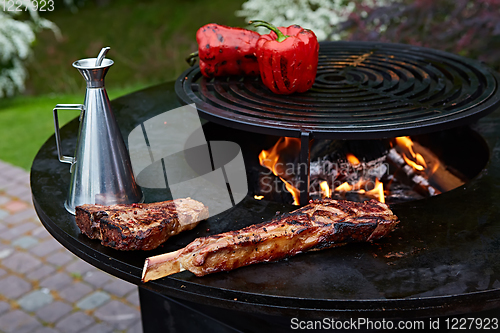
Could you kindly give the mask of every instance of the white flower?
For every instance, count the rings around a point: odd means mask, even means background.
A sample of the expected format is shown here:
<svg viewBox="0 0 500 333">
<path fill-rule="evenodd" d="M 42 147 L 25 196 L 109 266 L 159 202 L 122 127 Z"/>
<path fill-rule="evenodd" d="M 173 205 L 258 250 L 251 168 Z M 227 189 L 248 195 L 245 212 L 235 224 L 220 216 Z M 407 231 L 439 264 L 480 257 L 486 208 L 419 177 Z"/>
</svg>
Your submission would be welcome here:
<svg viewBox="0 0 500 333">
<path fill-rule="evenodd" d="M 11 96 L 17 91 L 24 91 L 24 83 L 27 77 L 27 71 L 24 64 L 29 59 L 32 54 L 31 48 L 32 44 L 35 40 L 35 32 L 41 29 L 51 29 L 58 39 L 61 35 L 56 25 L 50 21 L 40 17 L 37 11 L 33 10 L 30 0 L 21 0 L 23 9 L 25 5 L 29 11 L 31 20 L 25 21 L 17 20 L 15 16 L 20 12 L 0 11 L 0 98 L 7 96 Z"/>
<path fill-rule="evenodd" d="M 297 24 L 304 28 L 313 30 L 319 40 L 332 39 L 338 39 L 338 36 L 333 36 L 333 32 L 336 25 L 347 18 L 350 12 L 345 9 L 350 8 L 352 11 L 353 6 L 347 7 L 343 5 L 344 0 L 296 0 L 292 1 L 284 0 L 276 0 L 272 1 L 264 0 L 249 0 L 242 4 L 242 9 L 236 12 L 237 16 L 243 17 L 247 20 L 257 19 L 267 21 L 277 26 L 288 26 Z M 263 28 L 259 28 L 259 33 L 266 33 L 269 31 Z"/>
<path fill-rule="evenodd" d="M 267 21 L 277 26 L 288 26 L 293 24 L 297 24 L 304 28 L 313 30 L 319 40 L 338 40 L 342 37 L 337 33 L 336 26 L 345 21 L 355 8 L 355 2 L 373 8 L 387 5 L 398 0 L 353 0 L 351 1 L 343 0 L 249 0 L 242 4 L 242 9 L 236 12 L 237 16 L 243 17 L 247 20 L 253 20 L 257 19 Z M 266 33 L 269 31 L 263 28 L 257 28 L 258 33 Z"/>
</svg>

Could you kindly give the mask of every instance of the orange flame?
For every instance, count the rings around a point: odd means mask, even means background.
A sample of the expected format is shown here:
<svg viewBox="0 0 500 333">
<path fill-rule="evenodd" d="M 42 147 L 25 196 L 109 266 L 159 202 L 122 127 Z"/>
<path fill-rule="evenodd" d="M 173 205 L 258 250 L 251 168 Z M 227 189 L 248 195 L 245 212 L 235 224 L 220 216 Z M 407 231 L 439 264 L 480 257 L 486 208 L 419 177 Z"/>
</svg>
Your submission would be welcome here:
<svg viewBox="0 0 500 333">
<path fill-rule="evenodd" d="M 385 203 L 385 199 L 383 183 L 376 179 L 375 186 L 373 189 L 366 192 L 367 195 L 374 196 L 379 201 L 383 203 Z"/>
<path fill-rule="evenodd" d="M 299 205 L 300 197 L 300 192 L 297 188 L 293 186 L 290 180 L 290 173 L 285 169 L 287 156 L 295 155 L 300 149 L 300 140 L 295 138 L 281 137 L 273 147 L 268 150 L 262 150 L 259 156 L 260 164 L 270 170 L 284 182 L 286 188 L 292 195 L 294 199 L 294 205 Z M 383 183 L 376 179 L 374 188 L 368 191 L 361 188 L 373 182 L 360 178 L 356 184 L 351 184 L 345 182 L 333 190 L 339 192 L 354 192 L 377 198 L 380 202 L 385 202 L 384 190 Z M 326 181 L 320 182 L 321 197 L 332 197 L 332 191 Z M 359 159 L 352 154 L 347 154 L 346 157 L 349 163 L 354 166 L 361 164 Z"/>
<path fill-rule="evenodd" d="M 348 192 L 352 190 L 354 188 L 347 182 L 345 182 L 339 186 L 335 188 L 335 191 L 342 192 Z"/>
<path fill-rule="evenodd" d="M 345 182 L 339 186 L 335 188 L 335 191 L 340 192 L 354 192 L 372 197 L 376 198 L 379 202 L 385 203 L 385 197 L 383 184 L 377 177 L 375 180 L 375 187 L 372 189 L 367 191 L 361 187 L 365 186 L 368 182 L 361 179 L 355 184 L 352 185 L 347 182 Z"/>
<path fill-rule="evenodd" d="M 331 196 L 331 192 L 328 183 L 326 181 L 322 181 L 320 184 L 320 186 L 322 193 L 322 197 L 325 197 L 330 198 Z"/>
<path fill-rule="evenodd" d="M 413 147 L 413 141 L 407 136 L 403 137 L 398 137 L 395 139 L 397 144 L 402 147 L 406 148 L 409 152 L 411 156 L 411 160 L 404 152 L 402 155 L 406 163 L 416 170 L 421 171 L 425 170 L 427 167 L 426 161 L 422 155 L 414 152 Z"/>
<path fill-rule="evenodd" d="M 353 165 L 357 165 L 361 163 L 360 162 L 358 158 L 352 154 L 351 153 L 347 153 L 346 156 L 349 163 Z"/>
<path fill-rule="evenodd" d="M 373 183 L 373 181 L 365 179 L 362 177 L 356 181 L 358 182 L 352 184 L 345 182 L 335 188 L 334 191 L 342 193 L 345 192 L 353 192 L 373 197 L 380 201 L 380 202 L 385 203 L 384 187 L 382 182 L 377 178 L 375 178 L 375 184 L 374 188 L 370 190 L 366 190 L 366 187 Z M 358 158 L 352 154 L 348 153 L 346 156 L 349 163 L 354 166 L 361 164 Z"/>
<path fill-rule="evenodd" d="M 285 164 L 282 157 L 289 151 L 295 153 L 300 150 L 300 139 L 285 137 L 281 137 L 271 149 L 267 150 L 262 150 L 259 156 L 259 163 L 270 170 L 284 182 L 286 188 L 292 195 L 294 199 L 294 205 L 299 205 L 300 195 L 300 191 L 283 177 L 288 174 L 285 168 Z"/>
<path fill-rule="evenodd" d="M 429 177 L 433 175 L 438 169 L 440 165 L 439 161 L 438 163 L 434 163 L 434 165 L 433 165 L 431 170 L 428 171 L 428 173 Z"/>
<path fill-rule="evenodd" d="M 403 158 L 407 164 L 411 166 L 412 168 L 416 170 L 421 171 L 425 170 L 425 167 L 421 165 L 420 165 L 415 162 L 411 160 L 403 153 L 403 155 L 402 153 Z"/>
<path fill-rule="evenodd" d="M 279 177 L 285 184 L 286 188 L 292 195 L 294 199 L 294 205 L 299 205 L 300 199 L 300 192 L 297 188 L 293 186 L 287 181 L 281 177 Z"/>
</svg>

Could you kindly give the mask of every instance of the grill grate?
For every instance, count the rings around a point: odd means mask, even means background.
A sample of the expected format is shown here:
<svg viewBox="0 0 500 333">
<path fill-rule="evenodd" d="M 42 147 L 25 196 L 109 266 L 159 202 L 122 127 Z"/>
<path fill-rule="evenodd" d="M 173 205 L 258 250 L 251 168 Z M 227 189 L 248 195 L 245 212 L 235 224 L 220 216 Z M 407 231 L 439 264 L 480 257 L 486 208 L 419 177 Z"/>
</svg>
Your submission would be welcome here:
<svg viewBox="0 0 500 333">
<path fill-rule="evenodd" d="M 264 86 L 259 77 L 222 77 L 208 80 L 202 76 L 197 65 L 189 69 L 176 81 L 176 93 L 185 104 L 195 103 L 202 117 L 222 125 L 253 132 L 283 136 L 301 137 L 306 133 L 309 138 L 354 139 L 367 139 L 420 134 L 467 124 L 495 110 L 499 105 L 498 87 L 500 78 L 498 74 L 479 62 L 445 52 L 399 44 L 364 42 L 323 42 L 320 47 L 318 73 L 313 88 L 305 93 L 285 96 L 274 94 Z"/>
</svg>

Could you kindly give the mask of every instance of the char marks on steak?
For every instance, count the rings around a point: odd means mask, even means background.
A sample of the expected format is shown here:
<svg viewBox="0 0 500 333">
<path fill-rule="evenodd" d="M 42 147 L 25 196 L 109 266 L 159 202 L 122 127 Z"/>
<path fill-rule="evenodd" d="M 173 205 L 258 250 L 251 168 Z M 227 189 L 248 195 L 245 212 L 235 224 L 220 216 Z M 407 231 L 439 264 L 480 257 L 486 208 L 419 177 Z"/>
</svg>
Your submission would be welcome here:
<svg viewBox="0 0 500 333">
<path fill-rule="evenodd" d="M 256 263 L 280 260 L 303 252 L 328 248 L 351 242 L 362 242 L 376 240 L 386 235 L 393 230 L 399 221 L 386 204 L 373 200 L 361 203 L 342 200 L 325 199 L 313 201 L 307 205 L 290 213 L 284 214 L 268 222 L 250 226 L 242 229 L 196 239 L 185 247 L 177 251 L 152 257 L 146 259 L 142 277 L 143 282 L 160 278 L 186 269 L 198 276 L 223 271 L 227 271 L 240 267 Z"/>
<path fill-rule="evenodd" d="M 99 239 L 103 245 L 121 250 L 151 250 L 159 246 L 170 237 L 186 230 L 191 230 L 202 220 L 208 218 L 208 208 L 198 201 L 188 198 L 162 202 L 145 204 L 135 204 L 104 206 L 100 205 L 84 205 L 76 207 L 76 222 L 82 233 L 93 239 Z"/>
</svg>

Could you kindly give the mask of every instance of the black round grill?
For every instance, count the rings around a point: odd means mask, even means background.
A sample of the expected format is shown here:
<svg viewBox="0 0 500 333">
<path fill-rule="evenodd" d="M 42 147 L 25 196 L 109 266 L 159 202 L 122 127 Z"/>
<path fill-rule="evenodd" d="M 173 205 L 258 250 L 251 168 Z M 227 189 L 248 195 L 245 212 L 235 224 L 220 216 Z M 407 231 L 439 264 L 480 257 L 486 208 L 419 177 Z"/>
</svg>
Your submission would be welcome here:
<svg viewBox="0 0 500 333">
<path fill-rule="evenodd" d="M 325 138 L 366 139 L 418 134 L 467 124 L 495 110 L 499 105 L 498 89 L 500 76 L 482 63 L 448 53 L 410 45 L 366 42 L 321 42 L 317 77 L 313 88 L 306 93 L 287 95 L 276 95 L 264 86 L 259 77 L 222 77 L 209 80 L 202 76 L 198 66 L 187 69 L 176 82 L 176 94 L 186 104 L 195 103 L 202 117 L 220 124 L 258 133 L 297 137 L 306 132 L 310 137 Z"/>
</svg>

